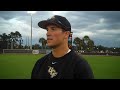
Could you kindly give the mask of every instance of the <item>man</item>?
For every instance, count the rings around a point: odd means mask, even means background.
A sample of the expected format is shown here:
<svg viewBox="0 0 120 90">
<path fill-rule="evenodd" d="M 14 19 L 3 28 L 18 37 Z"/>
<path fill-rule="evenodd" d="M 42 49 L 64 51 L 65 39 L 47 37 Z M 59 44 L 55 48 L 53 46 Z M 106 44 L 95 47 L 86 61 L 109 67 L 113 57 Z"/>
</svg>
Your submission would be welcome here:
<svg viewBox="0 0 120 90">
<path fill-rule="evenodd" d="M 77 55 L 74 51 L 68 48 L 68 40 L 71 30 L 71 25 L 69 21 L 64 17 L 62 16 L 56 15 L 51 18 L 51 19 L 40 21 L 38 24 L 38 26 L 42 28 L 47 30 L 47 35 L 46 33 L 47 39 L 47 45 L 52 48 L 52 52 L 38 60 L 35 65 L 32 71 L 31 79 L 93 79 L 93 73 L 89 65 L 86 60 L 84 60 L 81 56 Z"/>
</svg>

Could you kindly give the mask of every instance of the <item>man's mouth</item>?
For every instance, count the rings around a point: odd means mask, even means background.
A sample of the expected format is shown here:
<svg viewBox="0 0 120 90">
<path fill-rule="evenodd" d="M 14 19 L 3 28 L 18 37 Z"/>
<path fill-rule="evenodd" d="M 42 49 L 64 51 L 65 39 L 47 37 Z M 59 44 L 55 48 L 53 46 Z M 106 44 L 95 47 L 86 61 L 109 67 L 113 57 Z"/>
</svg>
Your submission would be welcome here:
<svg viewBox="0 0 120 90">
<path fill-rule="evenodd" d="M 51 38 L 47 38 L 47 40 L 54 40 Z"/>
</svg>

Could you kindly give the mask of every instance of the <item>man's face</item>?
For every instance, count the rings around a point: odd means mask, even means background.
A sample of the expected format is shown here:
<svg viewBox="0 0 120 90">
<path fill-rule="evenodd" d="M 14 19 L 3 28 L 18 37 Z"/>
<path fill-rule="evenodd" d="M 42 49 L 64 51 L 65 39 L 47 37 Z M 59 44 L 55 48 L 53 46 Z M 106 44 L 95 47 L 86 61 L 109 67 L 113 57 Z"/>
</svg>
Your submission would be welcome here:
<svg viewBox="0 0 120 90">
<path fill-rule="evenodd" d="M 60 28 L 55 25 L 48 25 L 47 28 L 47 35 L 46 33 L 47 37 L 47 42 L 48 46 L 54 48 L 62 44 L 63 42 L 64 44 L 64 38 L 65 40 L 66 36 L 65 32 L 62 31 L 62 28 Z"/>
</svg>

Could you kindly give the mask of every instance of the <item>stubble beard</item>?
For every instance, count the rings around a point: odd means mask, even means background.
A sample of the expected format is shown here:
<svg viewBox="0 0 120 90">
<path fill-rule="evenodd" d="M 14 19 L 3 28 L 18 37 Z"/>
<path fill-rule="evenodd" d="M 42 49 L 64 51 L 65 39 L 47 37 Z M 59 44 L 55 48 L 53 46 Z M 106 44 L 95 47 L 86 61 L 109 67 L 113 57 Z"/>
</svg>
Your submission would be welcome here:
<svg viewBox="0 0 120 90">
<path fill-rule="evenodd" d="M 56 45 L 47 46 L 50 47 L 51 49 L 55 49 L 61 45 L 58 44 Z"/>
</svg>

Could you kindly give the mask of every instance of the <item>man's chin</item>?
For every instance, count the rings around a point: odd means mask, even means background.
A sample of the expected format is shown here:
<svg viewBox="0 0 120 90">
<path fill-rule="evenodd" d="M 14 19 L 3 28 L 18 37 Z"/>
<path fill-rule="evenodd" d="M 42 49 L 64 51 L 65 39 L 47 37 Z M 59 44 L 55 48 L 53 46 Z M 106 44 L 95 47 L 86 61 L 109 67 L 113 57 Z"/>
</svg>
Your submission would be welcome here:
<svg viewBox="0 0 120 90">
<path fill-rule="evenodd" d="M 48 45 L 48 47 L 52 48 L 56 48 L 58 46 L 52 45 Z"/>
<path fill-rule="evenodd" d="M 47 46 L 51 48 L 52 47 L 54 46 L 49 44 Z"/>
</svg>

